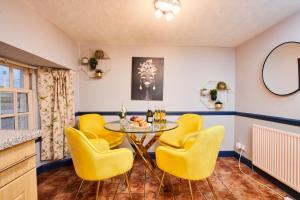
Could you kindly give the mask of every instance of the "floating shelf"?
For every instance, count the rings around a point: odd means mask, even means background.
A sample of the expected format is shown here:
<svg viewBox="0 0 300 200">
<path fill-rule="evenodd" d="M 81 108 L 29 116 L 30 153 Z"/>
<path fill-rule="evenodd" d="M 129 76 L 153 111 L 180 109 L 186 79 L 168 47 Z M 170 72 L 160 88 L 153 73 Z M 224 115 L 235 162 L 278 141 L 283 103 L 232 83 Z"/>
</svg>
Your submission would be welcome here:
<svg viewBox="0 0 300 200">
<path fill-rule="evenodd" d="M 222 90 L 218 90 L 217 88 L 217 84 L 221 81 L 209 81 L 201 88 L 200 95 L 200 99 L 203 105 L 205 105 L 208 109 L 217 110 L 223 110 L 227 106 L 230 101 L 230 96 L 231 90 L 227 83 L 227 89 Z M 211 100 L 210 91 L 210 90 L 215 89 L 217 90 L 217 98 L 215 101 Z M 215 103 L 219 101 L 222 102 L 223 106 L 221 109 L 216 109 L 215 104 Z M 202 92 L 203 89 L 206 89 L 206 92 Z"/>
</svg>

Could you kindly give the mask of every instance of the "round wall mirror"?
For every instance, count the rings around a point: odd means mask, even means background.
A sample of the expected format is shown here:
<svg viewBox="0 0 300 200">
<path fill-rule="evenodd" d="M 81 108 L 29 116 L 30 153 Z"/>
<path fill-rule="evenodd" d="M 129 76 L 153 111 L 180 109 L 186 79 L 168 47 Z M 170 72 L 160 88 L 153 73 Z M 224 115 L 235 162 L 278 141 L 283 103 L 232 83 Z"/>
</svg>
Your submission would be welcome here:
<svg viewBox="0 0 300 200">
<path fill-rule="evenodd" d="M 263 81 L 267 89 L 271 92 L 276 95 L 283 96 L 290 95 L 300 90 L 300 43 L 296 42 L 286 42 L 277 46 L 269 53 L 264 62 L 262 74 Z"/>
</svg>

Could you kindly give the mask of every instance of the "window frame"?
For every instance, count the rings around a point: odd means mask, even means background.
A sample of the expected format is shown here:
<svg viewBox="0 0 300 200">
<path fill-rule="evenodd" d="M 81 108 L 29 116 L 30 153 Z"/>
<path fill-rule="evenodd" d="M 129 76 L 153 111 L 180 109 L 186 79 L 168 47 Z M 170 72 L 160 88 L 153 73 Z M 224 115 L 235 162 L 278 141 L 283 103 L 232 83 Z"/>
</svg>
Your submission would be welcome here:
<svg viewBox="0 0 300 200">
<path fill-rule="evenodd" d="M 33 101 L 33 92 L 32 87 L 30 90 L 30 81 L 29 79 L 33 77 L 34 71 L 32 68 L 23 66 L 14 62 L 4 62 L 0 59 L 0 64 L 9 68 L 9 87 L 0 87 L 0 92 L 5 92 L 14 94 L 13 95 L 13 113 L 11 114 L 1 114 L 0 112 L 0 119 L 10 117 L 14 117 L 15 129 L 1 129 L 1 126 L 0 129 L 1 131 L 8 130 L 16 130 L 14 131 L 23 130 L 28 130 L 33 129 L 34 125 L 34 119 L 33 112 L 34 114 Z M 18 112 L 18 93 L 23 93 L 27 94 L 28 111 L 26 112 Z M 13 69 L 18 69 L 23 70 L 23 88 L 14 88 L 14 78 Z M 28 117 L 28 129 L 19 129 L 18 123 L 19 117 L 19 116 L 23 116 L 25 115 L 29 116 Z"/>
</svg>

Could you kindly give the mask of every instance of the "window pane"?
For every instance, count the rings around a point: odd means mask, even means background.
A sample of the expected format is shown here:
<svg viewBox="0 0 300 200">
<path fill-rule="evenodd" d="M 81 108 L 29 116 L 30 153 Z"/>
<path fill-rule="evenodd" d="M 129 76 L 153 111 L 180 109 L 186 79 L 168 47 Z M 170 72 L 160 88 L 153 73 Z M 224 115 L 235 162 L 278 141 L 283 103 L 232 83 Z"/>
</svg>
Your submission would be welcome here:
<svg viewBox="0 0 300 200">
<path fill-rule="evenodd" d="M 14 117 L 9 117 L 5 118 L 1 118 L 1 129 L 15 129 L 15 121 Z"/>
<path fill-rule="evenodd" d="M 28 102 L 27 97 L 28 99 L 27 93 L 18 93 L 17 99 L 18 103 L 18 112 L 21 113 L 28 112 Z"/>
<path fill-rule="evenodd" d="M 18 128 L 19 130 L 28 129 L 28 115 L 21 115 L 23 116 L 18 116 Z"/>
<path fill-rule="evenodd" d="M 2 65 L 0 65 L 0 87 L 9 87 L 9 76 L 10 78 L 9 71 L 10 73 L 9 68 L 9 67 Z"/>
<path fill-rule="evenodd" d="M 0 102 L 1 106 L 0 107 L 1 111 L 0 113 L 3 114 L 12 114 L 14 112 L 13 107 L 13 93 L 7 93 L 1 92 L 0 95 Z"/>
<path fill-rule="evenodd" d="M 23 70 L 15 68 L 13 70 L 14 84 L 14 88 L 24 88 L 24 79 Z"/>
</svg>

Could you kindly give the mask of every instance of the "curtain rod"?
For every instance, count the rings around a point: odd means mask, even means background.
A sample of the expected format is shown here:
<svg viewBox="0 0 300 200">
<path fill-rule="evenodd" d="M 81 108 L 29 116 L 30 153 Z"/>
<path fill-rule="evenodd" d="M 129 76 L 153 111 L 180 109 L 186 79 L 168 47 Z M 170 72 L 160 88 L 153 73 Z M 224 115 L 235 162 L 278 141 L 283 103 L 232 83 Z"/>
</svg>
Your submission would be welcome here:
<svg viewBox="0 0 300 200">
<path fill-rule="evenodd" d="M 6 64 L 11 64 L 19 66 L 33 69 L 37 69 L 37 67 L 29 65 L 15 61 L 11 60 L 6 58 L 0 57 L 0 61 L 1 61 Z"/>
</svg>

